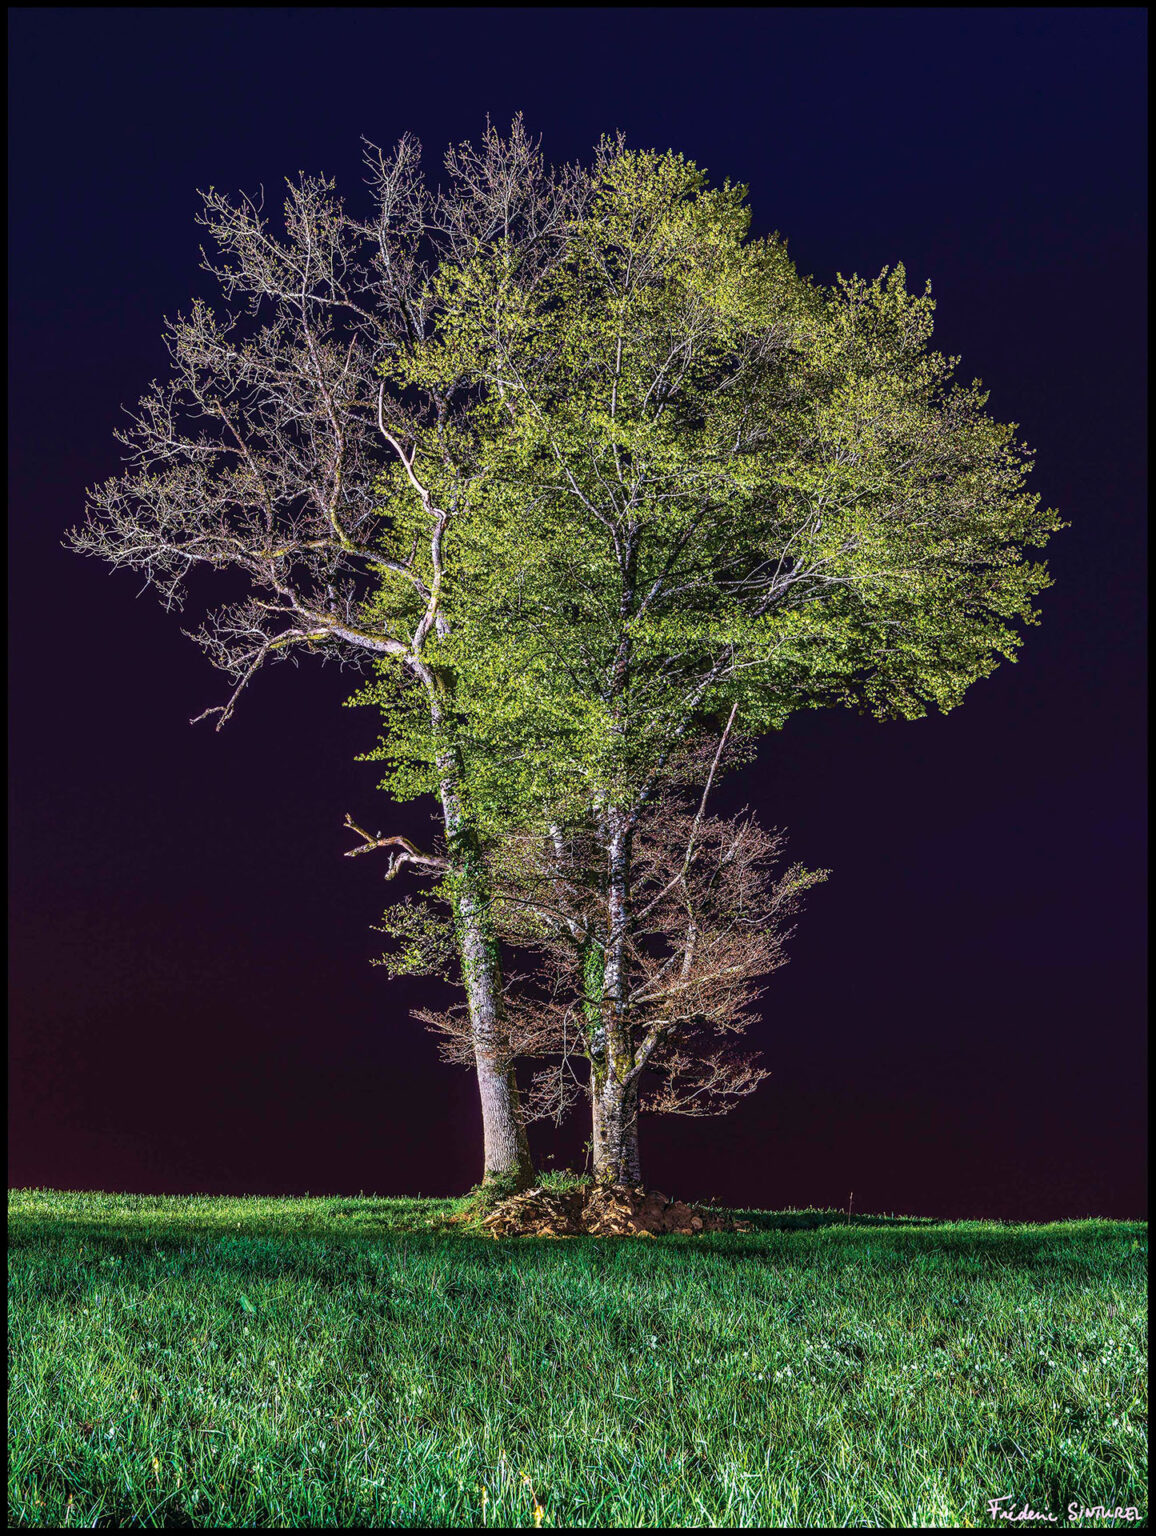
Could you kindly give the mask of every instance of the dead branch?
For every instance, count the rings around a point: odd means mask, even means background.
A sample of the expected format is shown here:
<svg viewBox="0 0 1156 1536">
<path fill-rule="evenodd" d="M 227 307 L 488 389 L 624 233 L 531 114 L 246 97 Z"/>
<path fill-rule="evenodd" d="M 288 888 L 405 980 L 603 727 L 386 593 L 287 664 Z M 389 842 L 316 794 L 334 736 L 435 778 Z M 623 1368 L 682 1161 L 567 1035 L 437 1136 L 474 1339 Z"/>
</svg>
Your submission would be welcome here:
<svg viewBox="0 0 1156 1536">
<path fill-rule="evenodd" d="M 364 845 L 346 851 L 344 857 L 351 857 L 382 848 L 400 848 L 402 852 L 390 854 L 385 878 L 390 881 L 405 864 L 411 864 L 425 871 L 446 872 L 450 867 L 447 859 L 441 856 L 423 853 L 408 839 L 400 835 L 371 835 L 354 822 L 351 815 L 347 812 L 344 825 L 362 837 Z"/>
</svg>

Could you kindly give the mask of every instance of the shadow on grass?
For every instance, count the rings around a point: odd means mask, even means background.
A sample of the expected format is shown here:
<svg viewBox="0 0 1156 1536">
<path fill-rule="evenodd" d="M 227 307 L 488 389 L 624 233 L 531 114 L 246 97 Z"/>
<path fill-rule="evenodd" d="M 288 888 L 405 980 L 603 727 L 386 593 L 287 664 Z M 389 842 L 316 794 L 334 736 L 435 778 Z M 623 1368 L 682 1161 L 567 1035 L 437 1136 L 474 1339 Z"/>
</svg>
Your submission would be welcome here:
<svg viewBox="0 0 1156 1536">
<path fill-rule="evenodd" d="M 1036 1228 L 985 1223 L 937 1223 L 931 1219 L 863 1215 L 850 1219 L 834 1211 L 732 1212 L 751 1223 L 751 1232 L 662 1237 L 648 1242 L 632 1237 L 517 1238 L 495 1241 L 492 1236 L 446 1224 L 450 1203 L 399 1209 L 399 1202 L 358 1201 L 355 1221 L 332 1207 L 313 1221 L 299 1209 L 290 1220 L 262 1212 L 238 1221 L 213 1212 L 180 1212 L 142 1206 L 134 1212 L 13 1211 L 9 1219 L 9 1248 L 14 1259 L 22 1252 L 37 1264 L 39 1293 L 77 1294 L 101 1268 L 111 1257 L 121 1261 L 116 1283 L 153 1287 L 161 1276 L 175 1278 L 202 1267 L 230 1275 L 249 1286 L 291 1274 L 326 1286 L 358 1277 L 374 1286 L 406 1285 L 414 1269 L 433 1265 L 453 1284 L 449 1266 L 496 1276 L 515 1269 L 521 1276 L 554 1274 L 572 1262 L 592 1273 L 679 1274 L 679 1281 L 712 1266 L 782 1266 L 799 1262 L 799 1244 L 814 1243 L 837 1268 L 861 1263 L 887 1267 L 963 1262 L 977 1272 L 1007 1269 L 1064 1272 L 1103 1265 L 1104 1255 L 1137 1261 L 1147 1246 L 1143 1223 L 1083 1222 Z"/>
<path fill-rule="evenodd" d="M 416 1202 L 408 1209 L 399 1209 L 400 1202 L 384 1200 L 316 1213 L 254 1214 L 235 1219 L 228 1214 L 194 1215 L 156 1208 L 116 1214 L 105 1211 L 10 1212 L 7 1239 L 11 1250 L 49 1241 L 105 1243 L 138 1249 L 149 1246 L 170 1249 L 216 1241 L 304 1244 L 354 1248 L 366 1244 L 428 1248 L 467 1247 L 491 1253 L 496 1249 L 555 1249 L 570 1245 L 649 1246 L 630 1236 L 549 1238 L 529 1236 L 497 1240 L 446 1210 L 430 1213 L 429 1206 Z M 749 1223 L 749 1233 L 704 1233 L 698 1236 L 662 1235 L 654 1240 L 656 1247 L 748 1248 L 755 1235 L 840 1229 L 849 1232 L 882 1228 L 921 1234 L 930 1230 L 952 1230 L 928 1217 L 847 1216 L 837 1211 L 792 1211 L 726 1210 L 714 1207 L 721 1216 Z"/>
<path fill-rule="evenodd" d="M 516 1238 L 497 1240 L 462 1219 L 467 1203 L 448 1199 L 309 1197 L 304 1199 L 184 1197 L 164 1198 L 27 1189 L 9 1192 L 9 1247 L 12 1254 L 59 1249 L 61 1285 L 75 1284 L 81 1272 L 113 1255 L 149 1270 L 209 1265 L 249 1276 L 306 1273 L 318 1278 L 340 1271 L 380 1275 L 412 1259 L 463 1260 L 494 1272 L 513 1262 L 525 1270 L 552 1269 L 569 1254 L 592 1268 L 637 1266 L 659 1274 L 665 1267 L 696 1265 L 698 1256 L 726 1265 L 795 1262 L 798 1245 L 811 1242 L 837 1262 L 923 1262 L 935 1252 L 970 1253 L 981 1266 L 1070 1262 L 1087 1243 L 1147 1252 L 1145 1223 L 1082 1221 L 1047 1227 L 990 1221 L 944 1222 L 929 1218 L 809 1208 L 778 1211 L 714 1208 L 720 1214 L 749 1224 L 748 1232 L 663 1236 L 649 1242 L 633 1237 Z"/>
<path fill-rule="evenodd" d="M 728 1217 L 749 1223 L 754 1231 L 811 1231 L 830 1227 L 853 1228 L 893 1228 L 916 1229 L 945 1226 L 943 1222 L 931 1217 L 858 1214 L 847 1215 L 844 1211 L 820 1209 L 790 1210 L 783 1212 L 772 1212 L 761 1210 L 736 1209 L 724 1211 Z"/>
</svg>

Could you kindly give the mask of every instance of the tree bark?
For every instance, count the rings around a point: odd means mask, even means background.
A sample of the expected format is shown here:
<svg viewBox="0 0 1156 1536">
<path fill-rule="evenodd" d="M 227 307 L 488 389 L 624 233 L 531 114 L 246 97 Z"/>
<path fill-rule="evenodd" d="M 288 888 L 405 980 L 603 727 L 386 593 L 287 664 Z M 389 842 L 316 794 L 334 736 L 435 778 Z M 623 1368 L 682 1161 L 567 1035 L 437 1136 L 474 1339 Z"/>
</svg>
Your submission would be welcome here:
<svg viewBox="0 0 1156 1536">
<path fill-rule="evenodd" d="M 612 1074 L 592 1082 L 593 1161 L 595 1177 L 602 1183 L 637 1185 L 641 1182 L 637 1118 L 638 1114 L 638 1094 L 637 1079 L 623 1085 Z"/>
<path fill-rule="evenodd" d="M 484 1135 L 483 1183 L 502 1181 L 524 1190 L 534 1183 L 534 1173 L 514 1066 L 510 1058 L 503 1017 L 500 956 L 490 917 L 490 894 L 481 850 L 464 810 L 460 786 L 460 760 L 452 747 L 437 758 L 455 929 L 473 1039 Z M 434 727 L 445 722 L 446 680 L 422 660 L 411 663 L 427 690 Z"/>
<path fill-rule="evenodd" d="M 483 1124 L 484 1146 L 483 1182 L 511 1182 L 518 1190 L 532 1186 L 534 1174 L 513 1062 L 509 1058 L 502 1011 L 499 951 L 490 920 L 490 899 L 481 852 L 465 818 L 451 754 L 438 763 L 442 771 L 441 794 L 456 934 L 472 1032 Z"/>
<path fill-rule="evenodd" d="M 627 997 L 627 936 L 629 920 L 631 829 L 629 818 L 622 811 L 609 811 L 605 821 L 608 868 L 607 933 L 601 980 L 601 1023 L 591 1043 L 591 1087 L 593 1134 L 593 1165 L 596 1180 L 613 1184 L 639 1184 L 641 1177 L 638 1131 L 638 1077 Z"/>
<path fill-rule="evenodd" d="M 455 928 L 474 1046 L 484 1136 L 483 1183 L 508 1182 L 519 1190 L 532 1186 L 534 1174 L 514 1067 L 509 1055 L 503 1018 L 499 950 L 490 919 L 490 898 L 481 851 L 465 813 L 460 788 L 460 760 L 452 747 L 437 758 Z M 417 656 L 410 662 L 426 689 L 434 728 L 444 725 L 448 679 Z"/>
<path fill-rule="evenodd" d="M 489 894 L 485 887 L 479 850 L 459 833 L 457 857 L 451 856 L 450 880 L 454 890 L 454 909 L 463 977 L 472 1030 L 484 1134 L 483 1182 L 512 1182 L 518 1190 L 533 1184 L 533 1169 L 513 1063 L 509 1059 L 502 1017 L 500 971 L 497 944 L 489 924 Z"/>
</svg>

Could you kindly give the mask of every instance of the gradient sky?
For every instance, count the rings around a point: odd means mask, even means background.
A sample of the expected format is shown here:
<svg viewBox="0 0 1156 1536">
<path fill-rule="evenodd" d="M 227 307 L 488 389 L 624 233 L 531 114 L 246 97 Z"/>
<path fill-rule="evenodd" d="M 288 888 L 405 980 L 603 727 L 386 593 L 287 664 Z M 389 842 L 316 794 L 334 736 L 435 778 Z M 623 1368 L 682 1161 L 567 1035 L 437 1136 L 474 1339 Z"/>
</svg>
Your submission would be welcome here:
<svg viewBox="0 0 1156 1536">
<path fill-rule="evenodd" d="M 480 1124 L 472 1076 L 439 1062 L 434 1041 L 407 1014 L 419 992 L 372 968 L 384 864 L 344 858 L 343 818 L 426 837 L 428 806 L 391 807 L 356 754 L 377 738 L 371 711 L 341 709 L 354 675 L 309 664 L 268 670 L 221 733 L 187 721 L 227 692 L 206 659 L 138 581 L 59 547 L 91 484 L 119 472 L 121 411 L 167 370 L 161 320 L 214 288 L 198 267 L 197 188 L 276 192 L 286 174 L 327 172 L 359 207 L 361 134 L 384 146 L 413 130 L 434 167 L 444 147 L 522 110 L 550 160 L 585 158 L 602 132 L 623 128 L 634 146 L 681 150 L 714 176 L 749 183 L 756 231 L 779 229 L 801 270 L 823 281 L 904 261 L 912 288 L 932 279 L 939 346 L 991 389 L 989 408 L 1038 450 L 1032 486 L 1071 522 L 1047 553 L 1055 579 L 1022 651 L 948 716 L 887 725 L 832 711 L 796 717 L 725 790 L 719 808 L 756 807 L 766 823 L 790 828 L 792 856 L 835 871 L 802 916 L 790 966 L 773 978 L 757 1040 L 773 1078 L 726 1119 L 643 1121 L 646 1180 L 667 1193 L 768 1207 L 847 1204 L 858 1210 L 1035 1219 L 1145 1215 L 1145 475 L 1146 12 L 1130 10 L 537 9 L 42 9 L 10 11 L 10 1184 L 150 1192 L 443 1194 L 463 1191 L 480 1173 Z M 559 1135 L 534 1133 L 537 1151 L 573 1162 L 589 1131 L 579 1116 Z"/>
</svg>

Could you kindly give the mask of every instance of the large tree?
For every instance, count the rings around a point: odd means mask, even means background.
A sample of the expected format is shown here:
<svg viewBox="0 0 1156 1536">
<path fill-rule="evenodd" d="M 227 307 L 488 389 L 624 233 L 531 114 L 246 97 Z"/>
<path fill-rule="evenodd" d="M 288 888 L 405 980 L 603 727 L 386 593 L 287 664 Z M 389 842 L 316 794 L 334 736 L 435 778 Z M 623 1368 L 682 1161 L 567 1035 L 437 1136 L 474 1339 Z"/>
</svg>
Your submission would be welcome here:
<svg viewBox="0 0 1156 1536">
<path fill-rule="evenodd" d="M 1063 524 L 1022 489 L 1031 458 L 1011 427 L 989 419 L 981 386 L 953 383 L 954 362 L 931 350 L 932 298 L 907 292 L 903 267 L 821 288 L 797 275 L 779 238 L 749 239 L 744 188 L 716 187 L 679 155 L 629 152 L 619 143 L 603 144 L 590 206 L 572 221 L 563 258 L 531 289 L 514 287 L 483 258 L 442 274 L 441 299 L 453 323 L 409 360 L 416 374 L 454 367 L 481 389 L 478 494 L 454 531 L 462 620 L 442 644 L 467 719 L 460 736 L 472 801 L 497 835 L 518 823 L 554 837 L 588 826 L 603 860 L 605 913 L 584 964 L 594 1022 L 589 1039 L 598 1175 L 614 1181 L 637 1176 L 637 1089 L 649 1032 L 637 1005 L 638 829 L 678 743 L 736 705 L 743 735 L 781 727 L 796 709 L 848 704 L 887 719 L 950 709 L 1021 642 L 1017 624 L 1037 621 L 1032 598 L 1048 585 L 1046 570 L 1023 553 Z"/>
<path fill-rule="evenodd" d="M 367 146 L 374 209 L 366 221 L 349 215 L 329 179 L 303 176 L 288 185 L 282 233 L 273 228 L 260 203 L 208 191 L 200 219 L 216 246 L 203 264 L 240 312 L 219 314 L 203 300 L 165 326 L 172 376 L 152 386 L 120 440 L 128 450 L 128 469 L 89 492 L 86 522 L 68 535 L 72 548 L 144 574 L 168 609 L 182 608 L 190 575 L 201 567 L 230 574 L 241 597 L 210 612 L 196 639 L 234 684 L 228 700 L 204 712 L 224 725 L 248 683 L 266 662 L 315 655 L 359 668 L 378 657 L 407 677 L 424 720 L 424 779 L 439 803 L 446 852 L 434 858 L 395 838 L 397 858 L 444 874 L 451 894 L 471 1020 L 483 1119 L 485 1175 L 525 1183 L 532 1173 L 514 1076 L 504 1039 L 497 951 L 488 920 L 488 899 L 454 734 L 454 678 L 437 653 L 451 626 L 445 604 L 448 530 L 470 500 L 477 477 L 469 379 L 453 367 L 413 374 L 406 360 L 446 323 L 436 273 L 472 262 L 491 263 L 511 293 L 532 288 L 557 260 L 585 187 L 577 172 L 547 170 L 518 118 L 506 139 L 488 126 L 479 148 L 463 143 L 445 154 L 446 186 L 433 192 L 422 176 L 418 141 L 405 135 L 390 156 Z"/>
</svg>

